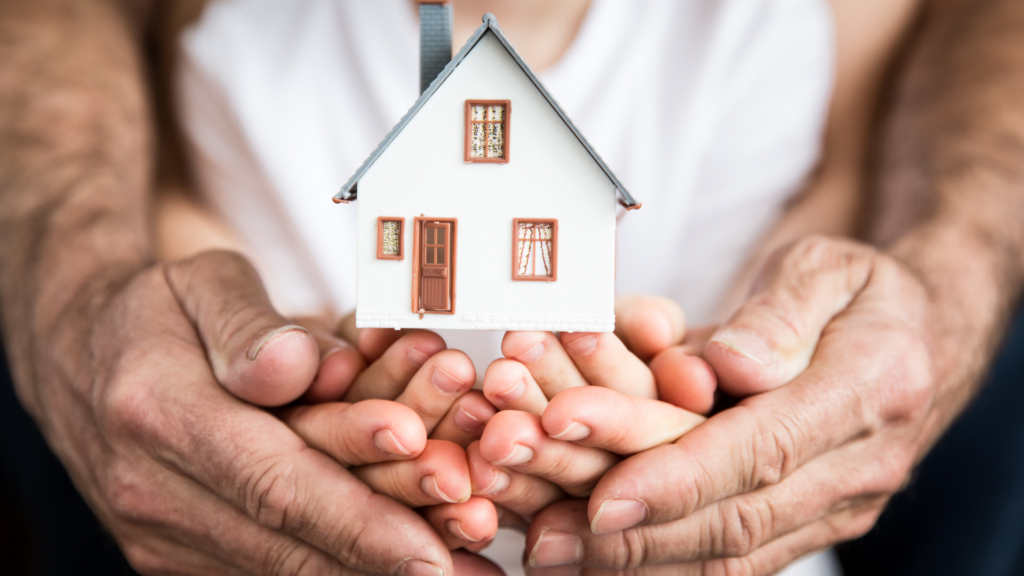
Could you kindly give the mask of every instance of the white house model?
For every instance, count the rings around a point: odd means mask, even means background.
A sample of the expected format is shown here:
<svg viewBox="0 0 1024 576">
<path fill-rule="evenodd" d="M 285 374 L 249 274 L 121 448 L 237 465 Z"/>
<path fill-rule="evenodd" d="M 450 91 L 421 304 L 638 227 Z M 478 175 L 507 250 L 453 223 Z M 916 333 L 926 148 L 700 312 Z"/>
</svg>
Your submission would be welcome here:
<svg viewBox="0 0 1024 576">
<path fill-rule="evenodd" d="M 450 7 L 442 3 L 422 3 L 421 10 L 421 74 L 428 83 L 419 99 L 333 199 L 346 204 L 358 198 L 357 283 L 357 327 L 610 332 L 614 327 L 615 244 L 617 201 L 629 209 L 639 207 L 504 37 L 491 13 L 454 58 L 450 58 Z M 441 65 L 431 72 L 428 59 L 446 50 Z M 448 34 L 447 46 L 437 46 L 437 28 Z"/>
</svg>

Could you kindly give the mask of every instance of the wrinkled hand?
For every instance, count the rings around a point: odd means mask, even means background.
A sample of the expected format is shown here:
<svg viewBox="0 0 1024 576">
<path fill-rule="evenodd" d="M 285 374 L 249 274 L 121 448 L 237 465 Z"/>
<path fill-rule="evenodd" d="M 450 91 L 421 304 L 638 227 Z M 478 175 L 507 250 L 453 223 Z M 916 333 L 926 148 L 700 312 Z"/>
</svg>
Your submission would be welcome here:
<svg viewBox="0 0 1024 576">
<path fill-rule="evenodd" d="M 846 241 L 810 237 L 794 245 L 772 263 L 759 290 L 711 340 L 704 351 L 723 389 L 735 395 L 757 394 L 718 414 L 671 445 L 658 447 L 624 461 L 601 479 L 588 502 L 569 501 L 551 506 L 534 519 L 527 540 L 535 566 L 567 565 L 558 569 L 534 569 L 531 574 L 605 574 L 607 570 L 634 569 L 630 574 L 769 574 L 802 555 L 867 532 L 892 494 L 903 486 L 911 469 L 940 431 L 935 422 L 948 422 L 949 403 L 936 396 L 927 322 L 929 301 L 920 283 L 902 265 L 866 246 Z"/>
<path fill-rule="evenodd" d="M 320 361 L 317 345 L 307 332 L 292 326 L 272 310 L 254 271 L 244 260 L 226 253 L 207 253 L 191 260 L 144 269 L 114 293 L 103 293 L 89 300 L 92 307 L 70 311 L 50 346 L 39 346 L 32 362 L 39 380 L 38 421 L 81 492 L 119 543 L 130 562 L 141 573 L 242 574 L 453 574 L 453 563 L 444 543 L 425 520 L 403 505 L 377 493 L 333 459 L 310 447 L 275 416 L 238 398 L 271 406 L 294 400 L 310 386 Z M 347 411 L 335 432 L 344 435 L 346 464 L 367 465 L 394 460 L 406 460 L 427 448 L 425 429 L 413 410 L 392 402 L 377 401 L 358 411 Z"/>
<path fill-rule="evenodd" d="M 682 311 L 673 303 L 663 298 L 631 296 L 617 299 L 617 334 L 575 333 L 509 332 L 501 343 L 505 358 L 490 364 L 484 379 L 484 395 L 501 411 L 489 421 L 481 441 L 467 448 L 474 493 L 483 495 L 519 516 L 522 527 L 542 508 L 571 496 L 586 497 L 603 475 L 625 456 L 672 442 L 705 420 L 696 413 L 710 409 L 716 383 L 709 367 L 682 344 L 686 333 Z M 673 399 L 675 405 L 654 399 L 659 396 Z"/>
</svg>

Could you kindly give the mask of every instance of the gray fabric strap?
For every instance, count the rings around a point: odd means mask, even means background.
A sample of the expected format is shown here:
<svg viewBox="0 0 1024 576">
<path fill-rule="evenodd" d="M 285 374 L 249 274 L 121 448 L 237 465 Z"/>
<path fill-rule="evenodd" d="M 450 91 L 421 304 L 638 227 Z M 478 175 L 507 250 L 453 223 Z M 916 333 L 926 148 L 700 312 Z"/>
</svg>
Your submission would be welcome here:
<svg viewBox="0 0 1024 576">
<path fill-rule="evenodd" d="M 421 93 L 425 91 L 430 84 L 438 75 L 451 59 L 453 18 L 451 3 L 437 4 L 421 3 L 419 7 L 420 29 L 420 57 Z"/>
</svg>

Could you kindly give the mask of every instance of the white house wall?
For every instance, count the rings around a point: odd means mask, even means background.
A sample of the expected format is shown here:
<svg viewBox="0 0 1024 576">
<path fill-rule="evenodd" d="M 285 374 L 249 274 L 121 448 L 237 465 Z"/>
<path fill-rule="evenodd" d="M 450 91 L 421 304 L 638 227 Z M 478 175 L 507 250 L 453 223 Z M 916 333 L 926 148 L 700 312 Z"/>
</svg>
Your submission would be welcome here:
<svg viewBox="0 0 1024 576">
<path fill-rule="evenodd" d="M 513 330 L 610 331 L 614 328 L 615 189 L 611 182 L 498 41 L 489 31 L 358 182 L 359 235 L 358 240 L 357 325 L 361 327 L 405 327 Z M 422 215 L 439 219 L 457 219 L 454 314 L 418 314 L 411 312 L 414 218 Z M 465 101 L 469 99 L 506 99 L 511 101 L 509 164 L 465 164 Z M 512 218 L 558 218 L 557 282 L 512 281 Z M 377 260 L 377 217 L 404 217 L 403 261 Z"/>
</svg>

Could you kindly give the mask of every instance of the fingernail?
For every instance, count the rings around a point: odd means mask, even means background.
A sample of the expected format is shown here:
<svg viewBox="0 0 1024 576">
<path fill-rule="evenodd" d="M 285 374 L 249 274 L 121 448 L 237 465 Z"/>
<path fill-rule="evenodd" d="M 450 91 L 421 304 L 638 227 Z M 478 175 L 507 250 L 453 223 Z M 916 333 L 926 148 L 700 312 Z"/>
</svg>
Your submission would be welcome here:
<svg viewBox="0 0 1024 576">
<path fill-rule="evenodd" d="M 296 325 L 287 325 L 273 330 L 268 333 L 255 344 L 250 347 L 246 354 L 247 359 L 254 362 L 258 357 L 261 351 L 278 336 L 284 333 L 294 331 L 301 331 L 310 334 L 304 327 Z"/>
<path fill-rule="evenodd" d="M 497 466 L 518 466 L 526 463 L 533 459 L 535 453 L 531 448 L 518 444 L 516 444 L 512 453 L 500 461 L 492 462 L 492 465 Z"/>
<path fill-rule="evenodd" d="M 444 576 L 443 569 L 433 564 L 418 560 L 412 560 L 405 563 L 398 573 L 402 576 Z"/>
<path fill-rule="evenodd" d="M 621 531 L 637 525 L 647 519 L 649 512 L 645 504 L 636 500 L 610 499 L 604 501 L 596 514 L 592 523 L 592 531 L 596 534 L 604 534 Z"/>
<path fill-rule="evenodd" d="M 396 456 L 408 456 L 412 453 L 402 445 L 395 436 L 390 429 L 383 429 L 373 434 L 373 442 L 376 447 L 383 452 L 389 454 Z"/>
<path fill-rule="evenodd" d="M 522 397 L 525 391 L 525 381 L 522 379 L 504 392 L 494 394 L 494 395 L 506 401 L 513 401 Z"/>
<path fill-rule="evenodd" d="M 450 519 L 445 524 L 447 531 L 453 536 L 460 539 L 471 542 L 479 542 L 481 539 L 476 539 L 469 536 L 463 531 L 461 524 L 458 520 Z"/>
<path fill-rule="evenodd" d="M 592 430 L 587 426 L 578 422 L 573 422 L 568 427 L 558 434 L 549 435 L 551 438 L 564 441 L 576 441 L 587 437 L 591 434 Z"/>
<path fill-rule="evenodd" d="M 493 479 L 490 485 L 479 493 L 482 494 L 496 494 L 501 492 L 508 488 L 511 480 L 509 474 L 500 470 L 495 470 Z"/>
<path fill-rule="evenodd" d="M 443 492 L 439 487 L 435 475 L 430 475 L 422 478 L 421 483 L 421 488 L 428 496 L 450 503 L 455 503 L 459 501 L 452 498 Z"/>
<path fill-rule="evenodd" d="M 472 383 L 464 383 L 458 380 L 438 366 L 434 366 L 431 375 L 431 381 L 439 392 L 443 394 L 450 395 L 458 394 L 467 390 L 472 386 Z"/>
<path fill-rule="evenodd" d="M 431 356 L 413 347 L 409 347 L 407 351 L 407 356 L 410 363 L 417 367 L 422 367 L 429 358 Z"/>
<path fill-rule="evenodd" d="M 728 329 L 714 335 L 710 342 L 716 342 L 748 358 L 763 367 L 771 366 L 774 362 L 774 353 L 760 337 L 751 331 L 739 329 Z"/>
<path fill-rule="evenodd" d="M 566 343 L 565 346 L 572 352 L 577 355 L 587 355 L 596 349 L 598 341 L 596 336 L 584 336 Z"/>
<path fill-rule="evenodd" d="M 466 432 L 475 433 L 482 429 L 486 423 L 486 422 L 475 417 L 460 406 L 453 416 L 453 419 L 457 427 Z"/>
<path fill-rule="evenodd" d="M 514 358 L 524 363 L 531 363 L 540 359 L 545 354 L 545 348 L 542 342 L 537 344 L 537 345 L 526 352 Z"/>
<path fill-rule="evenodd" d="M 530 555 L 529 563 L 531 567 L 551 567 L 569 565 L 578 563 L 582 560 L 584 551 L 582 541 L 574 534 L 551 530 L 545 530 L 535 545 Z"/>
</svg>

